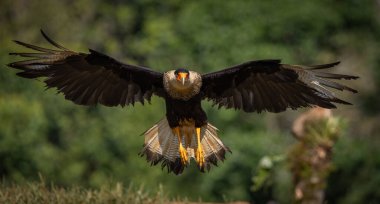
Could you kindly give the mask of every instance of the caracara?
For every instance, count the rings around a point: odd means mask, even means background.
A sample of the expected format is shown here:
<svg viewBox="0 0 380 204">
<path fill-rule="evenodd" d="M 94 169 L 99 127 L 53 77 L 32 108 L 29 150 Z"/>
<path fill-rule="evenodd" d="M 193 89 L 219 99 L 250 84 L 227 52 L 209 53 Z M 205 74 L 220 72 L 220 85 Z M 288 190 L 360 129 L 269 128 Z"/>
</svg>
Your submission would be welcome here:
<svg viewBox="0 0 380 204">
<path fill-rule="evenodd" d="M 190 159 L 194 158 L 200 171 L 210 170 L 211 164 L 215 165 L 225 159 L 225 153 L 229 150 L 218 137 L 216 128 L 208 122 L 206 114 L 201 105 L 202 100 L 208 100 L 218 107 L 240 109 L 246 112 L 279 112 L 284 111 L 288 108 L 295 109 L 302 107 L 318 106 L 329 109 L 337 107 L 332 103 L 351 104 L 336 97 L 328 88 L 356 93 L 356 90 L 330 80 L 333 79 L 356 79 L 356 76 L 329 73 L 321 71 L 339 64 L 339 62 L 312 66 L 306 66 L 282 64 L 280 60 L 260 60 L 246 62 L 217 72 L 202 74 L 182 68 L 161 73 L 145 67 L 122 63 L 106 55 L 90 49 L 88 53 L 81 53 L 69 50 L 50 39 L 45 33 L 41 31 L 45 39 L 53 45 L 55 49 L 44 48 L 18 41 L 15 43 L 39 52 L 13 53 L 9 54 L 32 58 L 27 60 L 10 63 L 9 67 L 21 70 L 17 75 L 21 77 L 33 79 L 43 77 L 48 88 L 54 87 L 68 99 L 77 104 L 84 105 L 126 106 L 139 102 L 143 104 L 151 99 L 153 94 L 164 99 L 166 104 L 166 116 L 144 133 L 145 137 L 144 147 L 141 152 L 141 156 L 146 155 L 147 160 L 153 165 L 161 163 L 162 168 L 167 167 L 168 172 L 179 174 L 189 165 Z"/>
</svg>

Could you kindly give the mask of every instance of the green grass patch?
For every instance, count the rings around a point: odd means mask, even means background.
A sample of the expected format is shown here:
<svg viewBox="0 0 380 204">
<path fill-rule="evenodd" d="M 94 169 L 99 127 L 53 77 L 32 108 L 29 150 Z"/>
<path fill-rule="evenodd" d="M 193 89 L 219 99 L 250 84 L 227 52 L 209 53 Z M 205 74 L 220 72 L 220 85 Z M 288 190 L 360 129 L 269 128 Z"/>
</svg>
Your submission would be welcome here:
<svg viewBox="0 0 380 204">
<path fill-rule="evenodd" d="M 110 203 L 121 204 L 125 203 L 146 204 L 162 204 L 171 202 L 164 193 L 161 186 L 157 192 L 149 192 L 142 187 L 133 187 L 132 185 L 128 187 L 124 187 L 120 182 L 113 185 L 107 185 L 97 189 L 86 189 L 80 186 L 64 187 L 60 187 L 53 184 L 48 185 L 41 181 L 41 182 L 22 184 L 1 184 L 0 193 L 0 203 L 18 203 L 16 204 L 31 203 L 48 204 L 52 203 L 63 204 L 78 203 L 85 204 L 89 203 L 93 204 L 100 203 Z"/>
<path fill-rule="evenodd" d="M 138 187 L 131 185 L 129 187 L 125 187 L 120 183 L 118 182 L 112 185 L 105 185 L 98 189 L 88 189 L 80 186 L 62 187 L 52 184 L 47 184 L 42 180 L 39 182 L 32 182 L 24 184 L 10 184 L 3 181 L 0 185 L 0 203 L 19 204 L 52 204 L 50 203 L 59 204 L 128 204 L 219 204 L 217 203 L 200 201 L 196 202 L 190 201 L 186 198 L 169 198 L 160 184 L 157 192 L 151 192 L 142 186 Z M 248 202 L 237 201 L 235 202 L 227 202 L 222 204 L 248 204 Z"/>
</svg>

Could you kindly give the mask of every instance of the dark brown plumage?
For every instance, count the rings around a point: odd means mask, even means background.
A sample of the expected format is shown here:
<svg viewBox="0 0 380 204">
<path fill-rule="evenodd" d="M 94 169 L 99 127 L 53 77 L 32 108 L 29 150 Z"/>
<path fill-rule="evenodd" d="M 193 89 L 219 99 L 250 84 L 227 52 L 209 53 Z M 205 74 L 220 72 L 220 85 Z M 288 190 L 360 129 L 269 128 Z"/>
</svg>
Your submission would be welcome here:
<svg viewBox="0 0 380 204">
<path fill-rule="evenodd" d="M 319 72 L 316 70 L 330 68 L 340 63 L 338 62 L 323 65 L 309 66 L 280 64 L 280 60 L 261 60 L 248 62 L 216 72 L 203 75 L 202 78 L 203 82 L 202 91 L 205 98 L 212 101 L 220 107 L 241 109 L 247 112 L 260 112 L 264 111 L 275 112 L 280 112 L 290 108 L 295 109 L 301 107 L 308 107 L 312 105 L 316 105 L 326 108 L 336 108 L 334 103 L 351 104 L 335 97 L 333 93 L 324 87 L 334 88 L 341 91 L 346 90 L 356 93 L 357 91 L 348 87 L 329 80 L 330 79 L 355 79 L 359 77 L 353 76 Z"/>
<path fill-rule="evenodd" d="M 64 94 L 66 99 L 70 100 L 77 104 L 84 105 L 94 105 L 98 103 L 108 106 L 115 106 L 119 105 L 123 106 L 139 102 L 144 103 L 145 100 L 150 101 L 152 94 L 163 95 L 162 78 L 162 73 L 156 72 L 144 67 L 126 64 L 123 64 L 105 55 L 90 49 L 90 54 L 79 53 L 71 51 L 59 45 L 53 41 L 42 32 L 43 36 L 53 45 L 59 50 L 56 50 L 43 48 L 17 41 L 16 43 L 42 53 L 10 53 L 10 55 L 18 55 L 24 57 L 31 57 L 35 59 L 16 62 L 7 65 L 23 71 L 16 74 L 25 78 L 31 78 L 46 77 L 45 82 L 48 88 L 56 87 L 58 91 Z"/>
<path fill-rule="evenodd" d="M 75 52 L 63 47 L 49 38 L 45 33 L 41 31 L 46 40 L 53 45 L 55 49 L 44 48 L 18 41 L 16 43 L 38 52 L 30 53 L 9 53 L 13 55 L 32 58 L 28 60 L 11 63 L 8 66 L 22 71 L 16 74 L 25 78 L 36 78 L 43 77 L 48 88 L 57 88 L 58 92 L 63 93 L 67 99 L 81 105 L 91 105 L 100 104 L 108 106 L 125 106 L 139 102 L 143 104 L 151 99 L 153 94 L 164 98 L 166 103 L 166 117 L 145 133 L 146 139 L 142 155 L 147 155 L 148 161 L 155 165 L 162 162 L 162 166 L 177 174 L 181 173 L 188 164 L 188 156 L 195 158 L 201 170 L 210 169 L 210 165 L 224 160 L 226 151 L 230 151 L 217 137 L 216 129 L 207 120 L 207 116 L 201 106 L 201 101 L 205 99 L 212 101 L 217 107 L 240 109 L 246 112 L 284 112 L 287 108 L 296 109 L 301 107 L 318 106 L 325 108 L 337 108 L 333 103 L 351 104 L 336 97 L 330 89 L 345 90 L 356 93 L 356 90 L 330 80 L 353 79 L 359 78 L 355 76 L 327 73 L 322 70 L 336 66 L 340 62 L 313 66 L 306 66 L 281 64 L 280 60 L 262 60 L 246 62 L 223 70 L 203 75 L 184 69 L 172 70 L 164 73 L 160 73 L 144 67 L 122 63 L 108 56 L 90 49 L 88 54 Z"/>
</svg>

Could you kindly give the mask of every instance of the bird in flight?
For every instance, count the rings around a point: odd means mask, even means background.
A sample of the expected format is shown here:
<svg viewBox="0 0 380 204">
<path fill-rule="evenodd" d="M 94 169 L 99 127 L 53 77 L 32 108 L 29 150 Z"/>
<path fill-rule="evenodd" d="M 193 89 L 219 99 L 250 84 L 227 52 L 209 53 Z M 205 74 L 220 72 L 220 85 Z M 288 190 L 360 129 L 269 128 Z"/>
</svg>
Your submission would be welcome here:
<svg viewBox="0 0 380 204">
<path fill-rule="evenodd" d="M 331 80 L 355 79 L 359 77 L 347 75 L 324 72 L 324 70 L 339 64 L 339 62 L 310 66 L 282 64 L 280 60 L 262 60 L 250 61 L 215 72 L 202 74 L 184 68 L 180 68 L 161 73 L 145 67 L 122 63 L 102 53 L 89 49 L 89 53 L 81 53 L 70 50 L 58 44 L 52 40 L 41 30 L 43 36 L 55 49 L 41 47 L 19 41 L 14 42 L 34 51 L 32 52 L 18 52 L 9 54 L 30 58 L 26 60 L 11 63 L 7 66 L 20 70 L 17 75 L 21 77 L 31 79 L 43 77 L 45 85 L 49 88 L 55 87 L 59 93 L 63 93 L 66 99 L 81 105 L 127 106 L 131 104 L 150 102 L 152 95 L 164 98 L 166 105 L 166 116 L 144 133 L 145 138 L 144 146 L 139 155 L 146 156 L 147 161 L 154 165 L 161 163 L 162 168 L 167 168 L 168 171 L 180 175 L 189 164 L 192 157 L 201 171 L 210 170 L 211 165 L 217 165 L 218 161 L 224 161 L 226 152 L 231 150 L 218 138 L 217 128 L 209 123 L 206 114 L 201 105 L 201 100 L 209 100 L 216 106 L 248 112 L 282 112 L 288 108 L 295 109 L 302 107 L 318 106 L 329 109 L 336 108 L 335 103 L 345 104 L 349 103 L 336 97 L 330 89 L 345 90 L 355 93 L 358 91 Z"/>
</svg>

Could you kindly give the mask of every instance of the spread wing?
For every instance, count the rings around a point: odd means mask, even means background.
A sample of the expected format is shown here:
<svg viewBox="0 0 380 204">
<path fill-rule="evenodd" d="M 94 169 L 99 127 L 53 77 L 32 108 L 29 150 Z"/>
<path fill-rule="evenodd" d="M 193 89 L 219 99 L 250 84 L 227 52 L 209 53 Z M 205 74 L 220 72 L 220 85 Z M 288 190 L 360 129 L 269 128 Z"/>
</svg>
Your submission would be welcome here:
<svg viewBox="0 0 380 204">
<path fill-rule="evenodd" d="M 39 52 L 27 53 L 10 53 L 10 55 L 15 55 L 32 58 L 24 61 L 20 61 L 9 64 L 8 66 L 21 70 L 17 75 L 25 78 L 35 78 L 44 77 L 47 88 L 55 87 L 58 91 L 63 93 L 66 99 L 70 100 L 77 104 L 88 105 L 102 104 L 108 106 L 115 106 L 119 105 L 123 106 L 140 102 L 144 104 L 145 100 L 150 101 L 152 94 L 162 96 L 163 89 L 162 82 L 163 74 L 144 67 L 137 66 L 121 63 L 110 57 L 90 49 L 90 54 L 74 52 L 59 45 L 53 41 L 41 30 L 41 32 L 47 41 L 58 49 L 49 49 L 36 46 L 18 41 L 14 41 L 18 44 Z"/>
<path fill-rule="evenodd" d="M 346 90 L 356 93 L 358 91 L 333 81 L 331 79 L 355 79 L 359 77 L 346 75 L 327 73 L 319 70 L 330 68 L 340 63 L 338 62 L 313 66 L 305 66 L 281 64 L 279 60 L 261 60 L 259 61 L 251 61 L 219 71 L 202 75 L 202 87 L 201 91 L 204 99 L 210 100 L 219 107 L 242 109 L 246 112 L 259 112 L 263 111 L 276 112 L 284 111 L 288 107 L 294 109 L 301 107 L 307 107 L 316 105 L 325 108 L 337 108 L 333 103 L 351 104 L 338 98 L 328 88 L 336 89 L 341 91 Z"/>
</svg>

